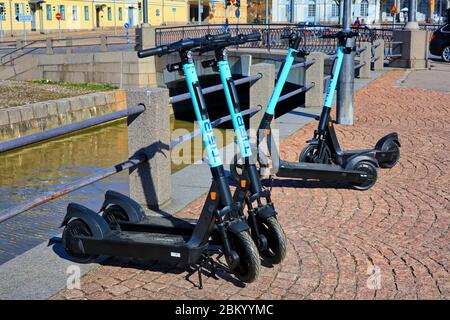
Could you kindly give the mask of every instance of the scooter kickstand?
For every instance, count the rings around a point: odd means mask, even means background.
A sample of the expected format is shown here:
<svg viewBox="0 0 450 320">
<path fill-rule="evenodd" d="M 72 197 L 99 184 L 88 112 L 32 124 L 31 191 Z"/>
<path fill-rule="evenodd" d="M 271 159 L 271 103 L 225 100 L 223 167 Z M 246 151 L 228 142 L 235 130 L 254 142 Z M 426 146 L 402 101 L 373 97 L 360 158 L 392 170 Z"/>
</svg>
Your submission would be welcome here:
<svg viewBox="0 0 450 320">
<path fill-rule="evenodd" d="M 215 278 L 216 280 L 216 267 L 214 263 L 214 261 L 211 256 L 207 255 L 208 256 L 203 256 L 201 260 L 197 266 L 190 272 L 186 275 L 185 279 L 190 282 L 193 283 L 190 279 L 190 278 L 193 274 L 197 272 L 198 274 L 198 279 L 199 285 L 197 286 L 199 289 L 203 289 L 202 271 L 207 269 L 208 264 L 211 264 L 211 276 Z M 196 286 L 195 283 L 194 286 Z"/>
</svg>

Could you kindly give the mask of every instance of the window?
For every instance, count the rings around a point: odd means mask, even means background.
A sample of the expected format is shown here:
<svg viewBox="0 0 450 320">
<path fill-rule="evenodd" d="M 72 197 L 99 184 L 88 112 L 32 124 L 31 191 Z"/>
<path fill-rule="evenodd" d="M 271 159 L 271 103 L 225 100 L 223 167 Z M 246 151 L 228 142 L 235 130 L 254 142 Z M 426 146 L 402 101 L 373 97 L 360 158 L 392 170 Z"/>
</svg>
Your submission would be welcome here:
<svg viewBox="0 0 450 320">
<path fill-rule="evenodd" d="M 47 21 L 51 21 L 52 19 L 52 6 L 50 4 L 46 4 L 46 17 Z"/>
<path fill-rule="evenodd" d="M 339 5 L 334 2 L 333 1 L 331 8 L 331 13 L 332 17 L 338 17 L 339 15 Z"/>
<path fill-rule="evenodd" d="M 78 13 L 77 6 L 72 6 L 72 13 L 73 21 L 77 21 L 78 19 Z"/>
<path fill-rule="evenodd" d="M 314 4 L 308 4 L 308 17 L 315 17 L 316 15 L 316 5 Z"/>
<path fill-rule="evenodd" d="M 85 21 L 89 21 L 89 8 L 88 6 L 84 6 L 84 19 Z"/>
<path fill-rule="evenodd" d="M 362 0 L 360 6 L 360 15 L 364 17 L 367 17 L 368 15 L 369 4 L 367 0 Z"/>
<path fill-rule="evenodd" d="M 20 8 L 19 4 L 16 3 L 14 6 L 15 10 L 15 16 L 19 15 L 20 13 Z"/>
<path fill-rule="evenodd" d="M 123 8 L 119 7 L 121 8 L 118 8 L 118 17 L 119 21 L 122 21 L 123 19 Z"/>
<path fill-rule="evenodd" d="M 59 11 L 61 15 L 61 20 L 64 21 L 65 19 L 65 5 L 59 5 Z"/>
<path fill-rule="evenodd" d="M 112 19 L 112 12 L 111 7 L 108 7 L 107 9 L 107 13 L 108 21 L 111 21 Z"/>
</svg>

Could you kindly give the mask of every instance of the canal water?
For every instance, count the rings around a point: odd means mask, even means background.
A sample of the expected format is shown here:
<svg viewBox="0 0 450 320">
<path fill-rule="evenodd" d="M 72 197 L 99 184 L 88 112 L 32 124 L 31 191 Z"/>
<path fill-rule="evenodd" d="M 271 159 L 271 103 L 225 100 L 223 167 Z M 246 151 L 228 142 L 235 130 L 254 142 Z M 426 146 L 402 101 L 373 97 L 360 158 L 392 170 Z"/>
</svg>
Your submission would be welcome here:
<svg viewBox="0 0 450 320">
<path fill-rule="evenodd" d="M 100 126 L 71 135 L 66 136 L 12 152 L 0 154 L 0 210 L 5 209 L 57 187 L 85 176 L 93 174 L 104 168 L 112 166 L 125 160 L 128 156 L 126 120 L 121 120 L 106 125 Z M 99 210 L 106 190 L 112 189 L 128 195 L 128 172 L 122 172 L 30 210 L 0 224 L 0 264 L 5 262 L 58 234 L 63 231 L 59 227 L 69 202 L 76 202 L 95 210 Z M 197 136 L 194 140 L 189 141 L 177 147 L 172 153 L 172 173 L 201 158 L 201 137 Z M 171 122 L 172 140 L 186 134 L 194 129 L 194 123 L 187 121 L 176 120 L 172 117 Z M 219 147 L 234 140 L 228 131 L 224 142 L 219 142 Z M 224 130 L 215 129 L 217 134 L 224 133 Z"/>
</svg>

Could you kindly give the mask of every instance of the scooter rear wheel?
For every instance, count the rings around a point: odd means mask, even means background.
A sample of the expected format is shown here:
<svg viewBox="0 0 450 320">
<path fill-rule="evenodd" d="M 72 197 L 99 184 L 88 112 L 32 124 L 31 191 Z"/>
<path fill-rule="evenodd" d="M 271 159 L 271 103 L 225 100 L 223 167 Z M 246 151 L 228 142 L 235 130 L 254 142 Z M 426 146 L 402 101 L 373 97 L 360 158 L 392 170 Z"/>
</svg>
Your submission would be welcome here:
<svg viewBox="0 0 450 320">
<path fill-rule="evenodd" d="M 302 151 L 299 156 L 299 162 L 310 163 L 319 163 L 330 164 L 331 162 L 331 152 L 328 146 L 326 144 L 325 147 L 323 158 L 319 159 L 317 153 L 317 145 L 315 144 L 308 144 Z"/>
<path fill-rule="evenodd" d="M 78 243 L 79 240 L 75 239 L 75 236 L 92 236 L 92 233 L 90 229 L 87 224 L 80 219 L 74 219 L 69 222 L 66 226 L 63 231 L 62 238 L 62 244 L 65 250 L 70 256 L 72 261 L 80 263 L 87 263 L 92 261 L 96 259 L 98 255 L 92 255 L 83 253 L 79 248 Z"/>
<path fill-rule="evenodd" d="M 273 264 L 277 264 L 281 263 L 284 259 L 286 255 L 287 247 L 287 240 L 284 232 L 280 224 L 274 215 L 266 219 L 261 220 L 260 227 L 261 233 L 266 237 L 267 241 L 267 249 L 261 252 L 261 255 L 267 260 Z"/>
<path fill-rule="evenodd" d="M 357 162 L 353 168 L 352 169 L 352 170 L 365 172 L 367 174 L 367 178 L 364 182 L 355 184 L 353 184 L 353 187 L 358 190 L 362 190 L 362 191 L 370 189 L 376 182 L 377 180 L 377 168 L 372 162 L 364 160 L 360 160 L 362 161 Z"/>
<path fill-rule="evenodd" d="M 395 156 L 395 159 L 391 161 L 381 162 L 379 164 L 381 168 L 391 168 L 395 166 L 399 160 L 400 156 L 400 149 L 397 143 L 391 140 L 386 146 L 387 147 L 383 146 L 383 151 L 393 152 Z"/>
<path fill-rule="evenodd" d="M 117 222 L 118 221 L 129 221 L 129 218 L 125 211 L 120 206 L 116 205 L 113 205 L 107 208 L 106 208 L 102 215 L 102 216 L 108 224 L 112 230 L 114 230 L 118 229 Z"/>
<path fill-rule="evenodd" d="M 260 267 L 261 263 L 259 254 L 257 248 L 250 235 L 247 231 L 243 231 L 236 234 L 234 233 L 231 234 L 231 241 L 232 249 L 238 254 L 239 258 L 239 263 L 232 271 L 236 276 L 239 280 L 245 283 L 249 283 L 253 282 L 258 278 L 260 271 Z"/>
</svg>

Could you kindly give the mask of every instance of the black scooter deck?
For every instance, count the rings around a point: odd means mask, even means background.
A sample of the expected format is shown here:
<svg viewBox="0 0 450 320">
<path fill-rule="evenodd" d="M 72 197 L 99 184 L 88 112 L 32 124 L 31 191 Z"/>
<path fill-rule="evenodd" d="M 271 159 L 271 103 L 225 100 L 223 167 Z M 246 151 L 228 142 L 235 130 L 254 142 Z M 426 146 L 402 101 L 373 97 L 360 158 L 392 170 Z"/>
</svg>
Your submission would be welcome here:
<svg viewBox="0 0 450 320">
<path fill-rule="evenodd" d="M 119 221 L 120 228 L 124 231 L 156 232 L 172 234 L 191 234 L 196 225 L 198 221 L 197 219 L 182 219 L 175 217 L 171 216 L 167 217 L 157 216 L 146 216 L 140 221 L 135 223 L 131 223 L 126 221 Z"/>
<path fill-rule="evenodd" d="M 190 235 L 167 234 L 161 233 L 147 233 L 131 231 L 116 231 L 111 233 L 102 239 L 97 239 L 90 237 L 86 237 L 78 236 L 82 241 L 84 252 L 91 254 L 130 257 L 154 260 L 159 260 L 176 263 L 189 264 L 197 263 L 202 255 L 207 249 L 207 244 L 202 246 L 193 246 L 189 244 Z"/>
<path fill-rule="evenodd" d="M 359 171 L 345 169 L 338 165 L 328 164 L 294 162 L 280 161 L 278 172 L 275 174 L 279 177 L 285 177 L 302 179 L 307 180 L 317 180 L 331 182 L 361 183 L 365 181 L 367 177 L 366 173 Z"/>
</svg>

